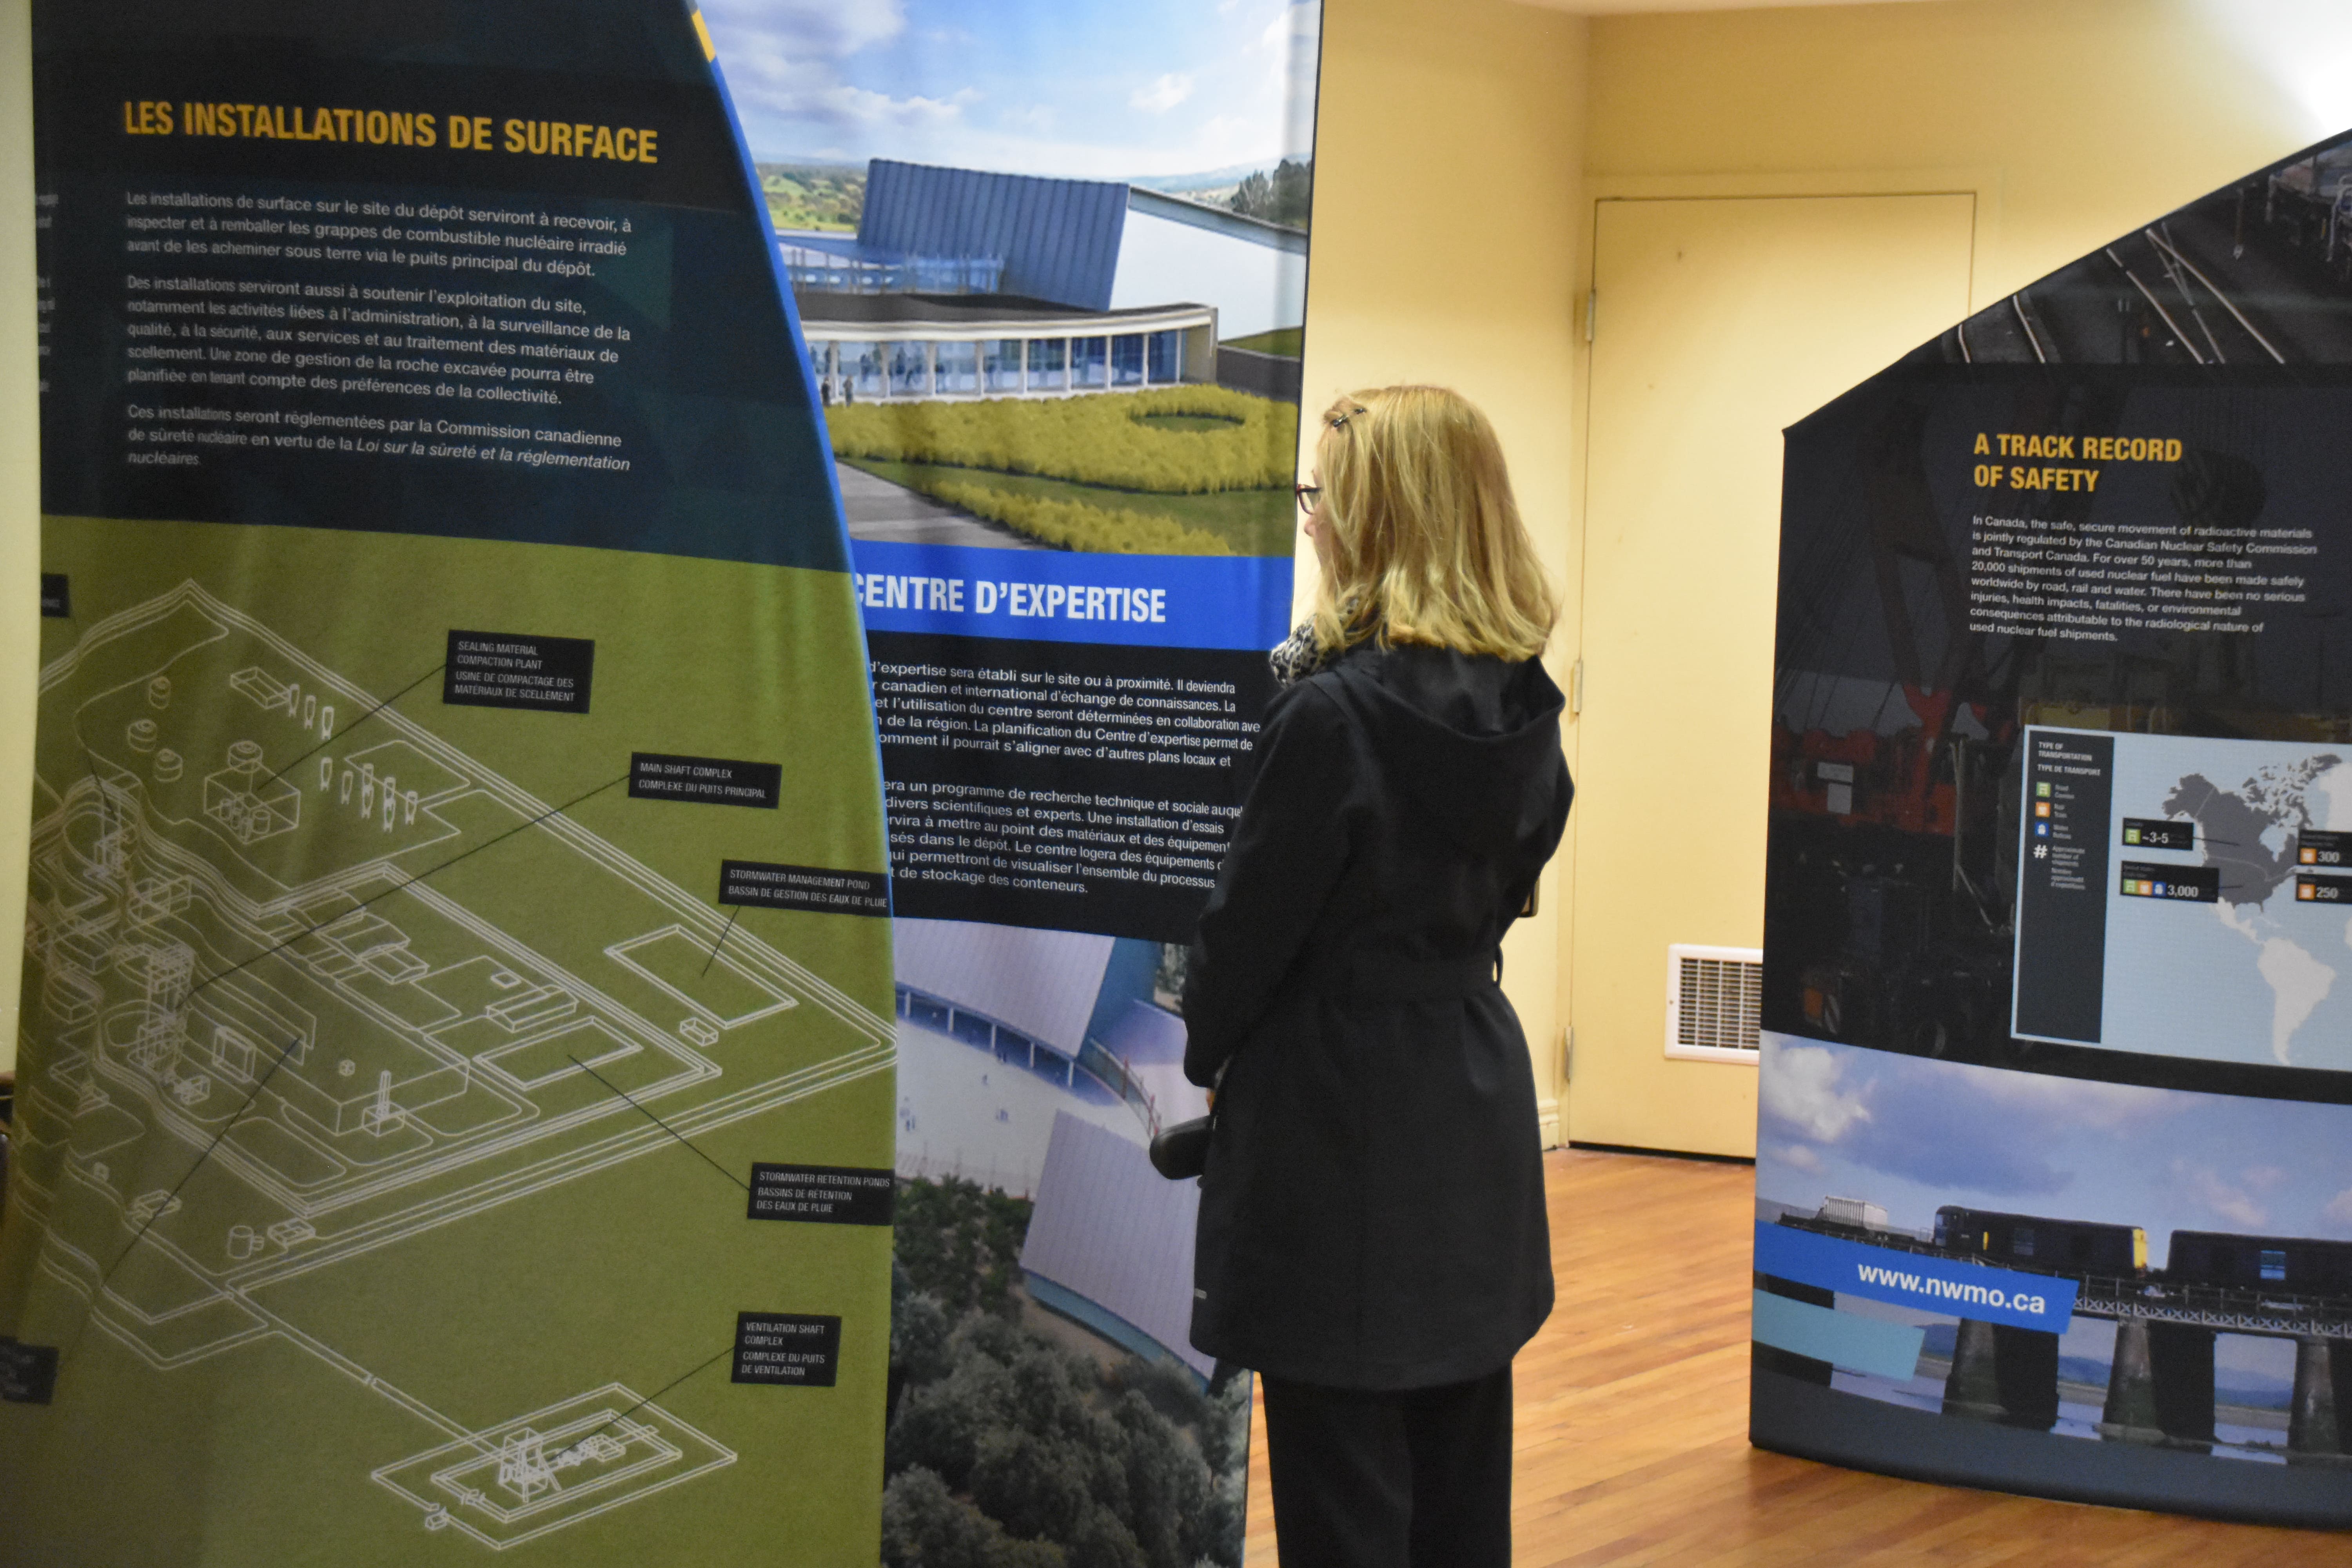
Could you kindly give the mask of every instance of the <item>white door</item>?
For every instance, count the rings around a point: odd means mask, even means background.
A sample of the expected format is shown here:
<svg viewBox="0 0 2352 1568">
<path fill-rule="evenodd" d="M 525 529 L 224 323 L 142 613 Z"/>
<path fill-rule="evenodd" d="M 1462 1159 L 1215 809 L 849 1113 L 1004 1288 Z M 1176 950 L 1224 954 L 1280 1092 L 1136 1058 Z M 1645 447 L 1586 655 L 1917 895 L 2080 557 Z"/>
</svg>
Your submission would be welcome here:
<svg viewBox="0 0 2352 1568">
<path fill-rule="evenodd" d="M 1754 1153 L 1756 1077 L 1749 1065 L 1668 1059 L 1663 1054 L 1669 943 L 1760 947 L 1781 430 L 1969 314 L 1974 196 L 1963 195 L 1601 201 L 1598 209 L 1581 650 L 1586 675 L 1574 752 L 1578 787 L 1569 992 L 1574 1035 L 1566 1129 L 1572 1141 L 1741 1155 Z"/>
</svg>

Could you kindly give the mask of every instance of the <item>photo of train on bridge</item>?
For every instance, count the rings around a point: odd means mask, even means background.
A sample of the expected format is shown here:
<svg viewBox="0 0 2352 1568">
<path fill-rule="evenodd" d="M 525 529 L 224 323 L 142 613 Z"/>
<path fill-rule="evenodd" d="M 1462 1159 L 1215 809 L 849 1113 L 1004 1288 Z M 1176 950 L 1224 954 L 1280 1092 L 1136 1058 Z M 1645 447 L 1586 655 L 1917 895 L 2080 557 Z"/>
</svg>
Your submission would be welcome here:
<svg viewBox="0 0 2352 1568">
<path fill-rule="evenodd" d="M 1830 1196 L 1813 1212 L 1778 1204 L 1772 1224 L 1856 1243 L 1869 1254 L 1888 1254 L 1856 1292 L 1867 1302 L 1920 1295 L 1902 1264 L 1910 1259 L 1962 1259 L 2074 1283 L 2074 1320 L 2106 1325 L 2106 1333 L 2063 1334 L 1972 1319 L 1924 1323 L 1917 1363 L 1904 1378 L 1839 1365 L 1851 1358 L 1809 1340 L 1785 1347 L 1759 1334 L 1759 1355 L 1782 1373 L 1925 1408 L 2022 1427 L 2258 1459 L 2352 1464 L 2352 1241 L 2175 1231 L 2164 1267 L 2150 1268 L 2147 1233 L 2141 1227 L 1942 1205 L 1927 1234 L 1891 1227 L 1876 1205 Z M 2223 1333 L 2277 1341 L 2293 1347 L 2291 1373 L 2263 1357 L 2243 1358 L 2221 1380 L 2216 1352 Z M 1766 1274 L 1759 1289 L 1834 1310 L 1833 1290 Z M 2106 1339 L 2104 1376 L 2095 1347 L 2084 1341 Z"/>
<path fill-rule="evenodd" d="M 2039 1442 L 2031 1463 L 2050 1487 L 2095 1493 L 2102 1453 L 2145 1452 L 2157 1463 L 2231 1461 L 2220 1489 L 2287 1488 L 2291 1508 L 2352 1507 L 2352 1107 L 2207 1095 L 2032 1075 L 1767 1034 L 1758 1173 L 1756 1363 L 1759 1405 L 1801 1385 L 1822 1395 L 1999 1430 L 1999 1443 Z M 2323 1506 L 2302 1477 L 2331 1475 L 2337 1502 Z"/>
</svg>

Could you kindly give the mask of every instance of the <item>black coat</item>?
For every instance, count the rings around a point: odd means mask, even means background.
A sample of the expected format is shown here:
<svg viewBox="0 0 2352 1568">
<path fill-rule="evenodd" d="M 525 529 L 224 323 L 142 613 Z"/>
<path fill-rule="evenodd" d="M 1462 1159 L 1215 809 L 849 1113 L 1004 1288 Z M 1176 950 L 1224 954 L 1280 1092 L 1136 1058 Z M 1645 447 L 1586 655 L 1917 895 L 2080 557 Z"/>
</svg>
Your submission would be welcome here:
<svg viewBox="0 0 2352 1568">
<path fill-rule="evenodd" d="M 1573 789 L 1559 747 L 1560 693 L 1540 667 L 1418 647 L 1361 648 L 1286 690 L 1272 705 L 1254 757 L 1255 775 L 1192 951 L 1184 997 L 1187 1077 L 1206 1086 L 1225 1069 L 1201 1192 L 1192 1340 L 1204 1352 L 1278 1377 L 1342 1388 L 1403 1389 L 1471 1379 L 1504 1366 L 1549 1314 L 1553 1297 L 1532 1068 L 1521 1026 L 1496 982 L 1499 937 L 1524 905 L 1563 831 Z"/>
</svg>

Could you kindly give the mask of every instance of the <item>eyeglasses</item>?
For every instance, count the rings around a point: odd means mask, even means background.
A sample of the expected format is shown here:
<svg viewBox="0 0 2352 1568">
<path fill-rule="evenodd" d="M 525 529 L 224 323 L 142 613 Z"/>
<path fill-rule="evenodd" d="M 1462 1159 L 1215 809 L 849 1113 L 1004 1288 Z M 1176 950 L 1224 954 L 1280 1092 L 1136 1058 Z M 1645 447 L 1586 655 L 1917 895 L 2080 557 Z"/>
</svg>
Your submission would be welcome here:
<svg viewBox="0 0 2352 1568">
<path fill-rule="evenodd" d="M 1298 483 L 1294 486 L 1298 506 L 1302 512 L 1311 513 L 1319 504 L 1322 490 L 1319 486 L 1304 483 Z"/>
</svg>

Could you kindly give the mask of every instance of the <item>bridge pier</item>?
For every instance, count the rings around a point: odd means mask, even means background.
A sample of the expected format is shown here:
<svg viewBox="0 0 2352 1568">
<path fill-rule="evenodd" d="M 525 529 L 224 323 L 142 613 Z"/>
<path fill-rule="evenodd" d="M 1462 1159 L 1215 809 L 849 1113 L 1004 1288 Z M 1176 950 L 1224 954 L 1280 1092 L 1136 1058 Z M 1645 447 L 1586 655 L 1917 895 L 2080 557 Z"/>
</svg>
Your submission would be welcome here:
<svg viewBox="0 0 2352 1568">
<path fill-rule="evenodd" d="M 2118 1319 L 2109 1385 L 2097 1429 L 2104 1437 L 2145 1444 L 2161 1444 L 2166 1435 L 2158 1425 L 2147 1322 L 2140 1318 Z"/>
<path fill-rule="evenodd" d="M 1951 1372 L 1948 1377 L 1942 1412 L 2045 1431 L 2054 1426 L 2058 1415 L 2058 1335 L 1962 1318 L 1958 1326 Z"/>
<path fill-rule="evenodd" d="M 2208 1448 L 2214 1439 L 2214 1331 L 2200 1328 L 2124 1317 L 2119 1320 L 2109 1387 L 2098 1430 L 2104 1436 L 2129 1442 Z"/>
<path fill-rule="evenodd" d="M 2289 1460 L 2340 1460 L 2351 1453 L 2342 1413 L 2352 1401 L 2352 1340 L 2306 1336 L 2296 1339 L 2296 1361 L 2288 1442 Z"/>
<path fill-rule="evenodd" d="M 2000 1403 L 1992 1324 L 1963 1318 L 1958 1323 L 1953 1358 L 1942 1404 L 1942 1414 L 1999 1421 L 2006 1413 Z"/>
</svg>

